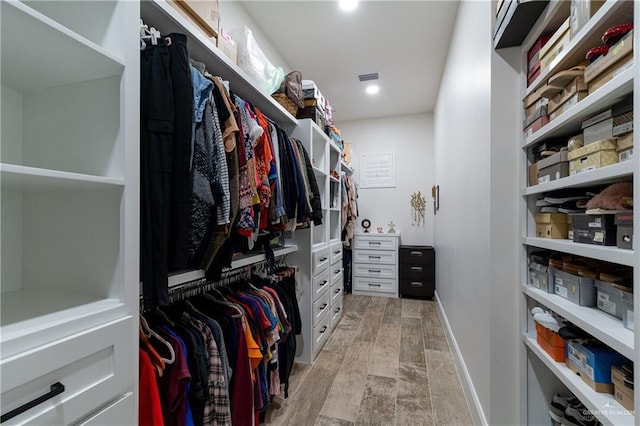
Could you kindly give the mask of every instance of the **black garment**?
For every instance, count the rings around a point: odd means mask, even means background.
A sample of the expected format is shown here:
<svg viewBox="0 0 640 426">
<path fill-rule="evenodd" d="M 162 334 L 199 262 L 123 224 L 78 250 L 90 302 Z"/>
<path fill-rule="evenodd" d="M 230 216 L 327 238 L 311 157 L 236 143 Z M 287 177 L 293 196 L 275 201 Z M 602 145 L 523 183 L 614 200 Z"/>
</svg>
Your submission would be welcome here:
<svg viewBox="0 0 640 426">
<path fill-rule="evenodd" d="M 303 158 L 310 192 L 310 202 L 312 210 L 310 213 L 310 218 L 316 226 L 322 224 L 323 215 L 322 212 L 321 197 L 314 171 L 310 160 L 310 156 L 300 141 L 294 139 Z"/>
<path fill-rule="evenodd" d="M 343 255 L 342 259 L 343 267 L 343 273 L 344 271 L 343 278 L 344 292 L 348 294 L 352 292 L 352 250 L 347 248 L 343 247 Z"/>
</svg>

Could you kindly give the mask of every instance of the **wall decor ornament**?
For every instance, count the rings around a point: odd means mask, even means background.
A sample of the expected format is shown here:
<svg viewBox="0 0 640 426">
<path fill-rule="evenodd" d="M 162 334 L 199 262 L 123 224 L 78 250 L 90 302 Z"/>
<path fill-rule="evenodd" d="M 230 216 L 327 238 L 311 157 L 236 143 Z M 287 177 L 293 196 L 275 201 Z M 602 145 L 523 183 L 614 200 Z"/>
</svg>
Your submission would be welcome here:
<svg viewBox="0 0 640 426">
<path fill-rule="evenodd" d="M 424 226 L 425 220 L 426 199 L 419 190 L 417 193 L 412 193 L 410 202 L 412 211 L 412 226 Z"/>
</svg>

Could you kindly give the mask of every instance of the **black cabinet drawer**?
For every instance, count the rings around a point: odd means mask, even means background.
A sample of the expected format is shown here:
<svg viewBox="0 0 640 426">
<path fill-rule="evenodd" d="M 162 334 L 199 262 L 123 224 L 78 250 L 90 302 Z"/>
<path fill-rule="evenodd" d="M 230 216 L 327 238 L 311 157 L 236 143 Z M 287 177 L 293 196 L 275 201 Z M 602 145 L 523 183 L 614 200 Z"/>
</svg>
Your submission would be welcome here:
<svg viewBox="0 0 640 426">
<path fill-rule="evenodd" d="M 407 265 L 434 265 L 435 261 L 435 252 L 433 248 L 421 246 L 400 246 L 399 251 L 400 265 L 406 264 Z"/>
<path fill-rule="evenodd" d="M 413 265 L 402 264 L 399 268 L 399 279 L 404 280 L 423 280 L 429 278 L 433 275 L 434 268 L 430 265 L 422 264 L 411 264 Z"/>
<path fill-rule="evenodd" d="M 434 297 L 435 283 L 433 280 L 405 280 L 401 279 L 399 285 L 399 292 L 401 296 L 410 296 L 432 298 Z"/>
</svg>

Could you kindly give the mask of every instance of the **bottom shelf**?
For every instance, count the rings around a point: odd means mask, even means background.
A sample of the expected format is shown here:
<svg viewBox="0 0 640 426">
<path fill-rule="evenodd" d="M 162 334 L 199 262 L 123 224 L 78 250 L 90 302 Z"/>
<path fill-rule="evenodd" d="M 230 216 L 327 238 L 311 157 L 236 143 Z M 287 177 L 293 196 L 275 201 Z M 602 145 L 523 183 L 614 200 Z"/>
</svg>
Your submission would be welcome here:
<svg viewBox="0 0 640 426">
<path fill-rule="evenodd" d="M 620 405 L 611 394 L 594 392 L 582 379 L 562 363 L 556 362 L 539 346 L 534 337 L 523 335 L 523 341 L 530 351 L 533 354 L 542 361 L 561 382 L 605 425 L 635 425 L 635 416 L 629 411 Z"/>
</svg>

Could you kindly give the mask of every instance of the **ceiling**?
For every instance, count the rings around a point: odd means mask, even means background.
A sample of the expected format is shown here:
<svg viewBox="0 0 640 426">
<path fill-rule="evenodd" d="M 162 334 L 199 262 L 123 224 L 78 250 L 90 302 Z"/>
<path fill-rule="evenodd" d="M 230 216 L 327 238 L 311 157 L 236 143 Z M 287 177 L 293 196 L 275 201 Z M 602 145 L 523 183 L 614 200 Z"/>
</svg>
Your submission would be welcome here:
<svg viewBox="0 0 640 426">
<path fill-rule="evenodd" d="M 392 116 L 433 111 L 445 62 L 459 1 L 370 1 L 360 1 L 356 10 L 347 13 L 340 10 L 336 1 L 241 1 L 242 5 L 274 47 L 291 67 L 302 72 L 303 78 L 313 80 L 332 106 L 336 122 Z M 365 84 L 358 81 L 357 74 L 379 72 L 380 93 L 372 96 L 365 93 Z"/>
</svg>

